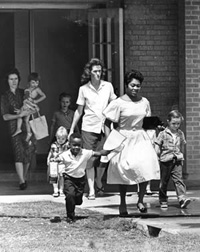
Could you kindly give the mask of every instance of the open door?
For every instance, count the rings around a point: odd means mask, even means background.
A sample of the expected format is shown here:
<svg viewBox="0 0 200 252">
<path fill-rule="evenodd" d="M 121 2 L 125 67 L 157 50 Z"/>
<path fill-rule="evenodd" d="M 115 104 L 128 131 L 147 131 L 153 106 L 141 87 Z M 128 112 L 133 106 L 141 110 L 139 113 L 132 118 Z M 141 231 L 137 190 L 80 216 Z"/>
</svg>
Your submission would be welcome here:
<svg viewBox="0 0 200 252">
<path fill-rule="evenodd" d="M 106 80 L 110 81 L 113 85 L 117 95 L 122 95 L 124 92 L 124 72 L 123 39 L 123 9 L 90 9 L 88 16 L 89 38 L 89 58 L 95 57 L 100 58 L 105 64 L 107 69 L 107 73 Z"/>
</svg>

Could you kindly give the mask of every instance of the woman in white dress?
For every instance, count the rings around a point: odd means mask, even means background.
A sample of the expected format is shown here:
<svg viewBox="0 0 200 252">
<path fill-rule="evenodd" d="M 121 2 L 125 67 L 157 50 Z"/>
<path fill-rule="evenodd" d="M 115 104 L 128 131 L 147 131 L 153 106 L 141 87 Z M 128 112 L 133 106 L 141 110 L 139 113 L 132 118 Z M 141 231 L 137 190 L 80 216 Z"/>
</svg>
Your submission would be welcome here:
<svg viewBox="0 0 200 252">
<path fill-rule="evenodd" d="M 143 123 L 143 118 L 147 116 L 151 116 L 151 111 L 149 102 L 146 98 L 139 95 L 139 93 L 144 77 L 139 71 L 132 70 L 125 74 L 125 86 L 126 90 L 125 94 L 115 100 L 112 101 L 104 111 L 104 114 L 106 118 L 105 125 L 105 133 L 107 137 L 109 135 L 111 123 L 117 123 L 117 131 L 127 138 L 123 143 L 124 147 L 121 152 L 114 156 L 110 161 L 108 169 L 107 180 L 107 184 L 119 184 L 120 194 L 120 201 L 119 212 L 122 217 L 128 215 L 126 203 L 126 198 L 127 186 L 137 184 L 139 185 L 138 199 L 137 206 L 140 212 L 146 212 L 147 210 L 143 202 L 144 197 L 148 181 L 156 179 L 160 179 L 160 170 L 157 156 L 151 142 L 150 138 L 142 127 Z"/>
</svg>

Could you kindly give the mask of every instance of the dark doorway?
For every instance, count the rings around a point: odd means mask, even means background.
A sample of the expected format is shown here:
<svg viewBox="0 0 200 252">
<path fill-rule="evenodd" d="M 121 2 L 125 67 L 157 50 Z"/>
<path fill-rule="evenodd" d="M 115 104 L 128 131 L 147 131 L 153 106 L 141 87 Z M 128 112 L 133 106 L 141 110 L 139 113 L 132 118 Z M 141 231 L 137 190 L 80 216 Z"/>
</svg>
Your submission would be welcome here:
<svg viewBox="0 0 200 252">
<path fill-rule="evenodd" d="M 14 67 L 15 62 L 14 51 L 14 14 L 12 13 L 0 13 L 0 60 L 0 94 L 2 95 L 8 87 L 6 83 L 5 82 L 5 76 L 8 71 L 13 67 Z M 1 115 L 0 120 L 0 160 L 1 162 L 5 162 L 12 161 L 12 152 L 10 142 L 10 137 L 8 134 L 8 128 L 5 121 L 4 122 Z"/>
</svg>

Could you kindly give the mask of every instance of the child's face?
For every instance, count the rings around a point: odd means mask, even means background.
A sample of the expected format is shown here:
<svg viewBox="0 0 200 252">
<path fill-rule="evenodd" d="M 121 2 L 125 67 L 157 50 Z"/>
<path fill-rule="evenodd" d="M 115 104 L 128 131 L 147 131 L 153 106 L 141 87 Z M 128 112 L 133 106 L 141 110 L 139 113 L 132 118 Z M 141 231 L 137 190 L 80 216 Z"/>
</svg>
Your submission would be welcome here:
<svg viewBox="0 0 200 252">
<path fill-rule="evenodd" d="M 181 118 L 171 118 L 170 122 L 168 119 L 168 125 L 169 129 L 173 132 L 176 132 L 179 128 L 181 124 Z"/>
<path fill-rule="evenodd" d="M 63 144 L 67 141 L 67 136 L 56 136 L 56 137 L 58 144 L 62 145 Z"/>
<path fill-rule="evenodd" d="M 31 88 L 34 88 L 38 87 L 39 83 L 39 81 L 31 80 L 29 83 Z"/>
<path fill-rule="evenodd" d="M 71 99 L 68 97 L 63 97 L 60 102 L 62 112 L 63 111 L 67 111 L 68 108 L 71 103 Z"/>
<path fill-rule="evenodd" d="M 70 149 L 72 154 L 76 156 L 80 151 L 82 147 L 82 140 L 79 138 L 74 138 L 70 140 Z"/>
</svg>

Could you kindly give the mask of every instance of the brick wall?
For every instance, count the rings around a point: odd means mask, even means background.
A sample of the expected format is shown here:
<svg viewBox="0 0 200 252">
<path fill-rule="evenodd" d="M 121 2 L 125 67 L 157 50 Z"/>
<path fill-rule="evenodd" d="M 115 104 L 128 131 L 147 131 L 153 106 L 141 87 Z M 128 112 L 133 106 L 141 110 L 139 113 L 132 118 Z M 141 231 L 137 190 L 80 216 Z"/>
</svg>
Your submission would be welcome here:
<svg viewBox="0 0 200 252">
<path fill-rule="evenodd" d="M 186 0 L 185 3 L 185 35 L 186 41 L 185 45 L 186 51 L 186 121 L 187 143 L 187 168 L 189 175 L 191 179 L 200 179 L 200 0 L 196 1 L 192 0 Z"/>
<path fill-rule="evenodd" d="M 153 114 L 159 116 L 166 122 L 166 117 L 171 108 L 179 106 L 179 89 L 178 48 L 178 0 L 124 0 L 124 18 L 125 40 L 125 70 L 134 69 L 138 69 L 144 74 L 145 78 L 142 90 L 142 95 L 148 98 L 151 104 Z"/>
</svg>

